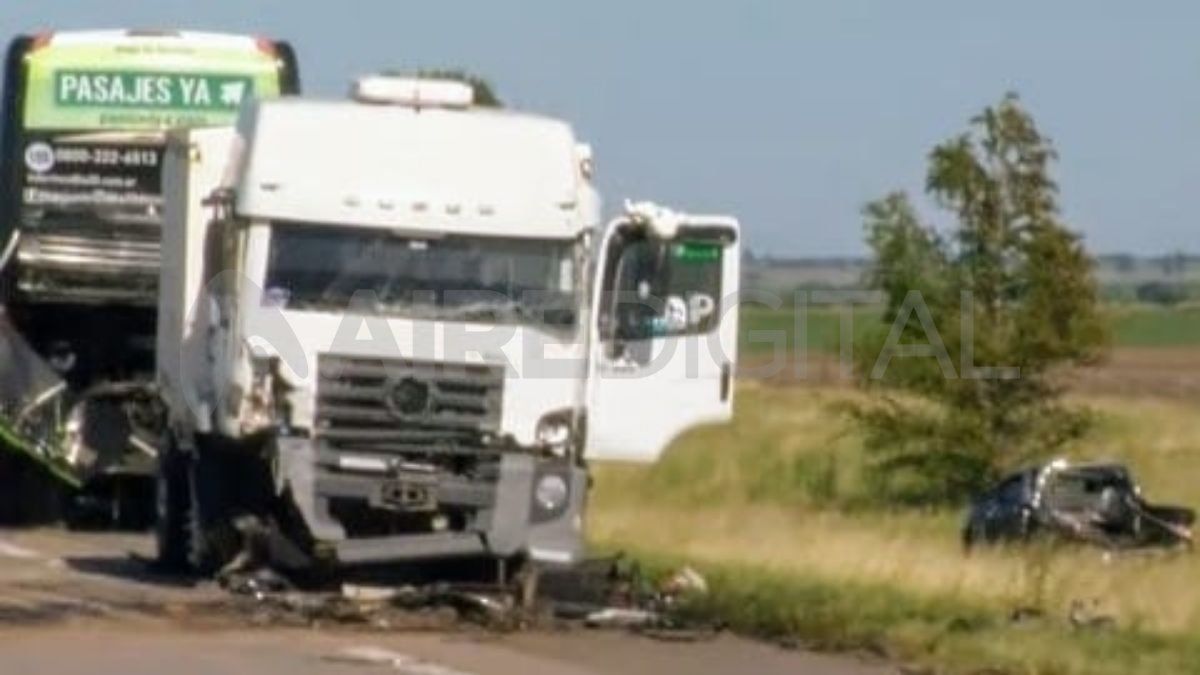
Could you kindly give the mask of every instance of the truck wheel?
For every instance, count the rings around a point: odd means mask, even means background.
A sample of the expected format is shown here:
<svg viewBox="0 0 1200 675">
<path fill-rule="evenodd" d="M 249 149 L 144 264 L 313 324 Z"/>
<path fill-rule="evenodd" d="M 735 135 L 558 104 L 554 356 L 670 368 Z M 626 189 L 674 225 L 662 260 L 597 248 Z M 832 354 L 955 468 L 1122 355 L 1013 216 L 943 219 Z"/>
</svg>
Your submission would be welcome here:
<svg viewBox="0 0 1200 675">
<path fill-rule="evenodd" d="M 233 559 L 241 551 L 241 536 L 233 524 L 237 509 L 226 487 L 238 474 L 231 469 L 225 450 L 209 439 L 197 439 L 197 452 L 194 460 L 188 463 L 189 504 L 187 518 L 187 555 L 189 567 L 196 573 L 207 576 L 213 575 Z"/>
<path fill-rule="evenodd" d="M 176 572 L 186 572 L 189 568 L 189 525 L 191 518 L 191 499 L 189 480 L 188 458 L 174 448 L 172 443 L 161 456 L 156 477 L 156 513 L 155 528 L 158 564 L 165 570 Z"/>
</svg>

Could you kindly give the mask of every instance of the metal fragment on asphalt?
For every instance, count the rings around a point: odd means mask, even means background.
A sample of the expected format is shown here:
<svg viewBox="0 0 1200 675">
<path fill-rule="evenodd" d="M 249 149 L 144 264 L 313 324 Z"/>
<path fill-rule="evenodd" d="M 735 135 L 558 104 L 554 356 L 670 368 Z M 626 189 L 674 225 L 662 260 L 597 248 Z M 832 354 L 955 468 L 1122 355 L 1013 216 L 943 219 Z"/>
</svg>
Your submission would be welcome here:
<svg viewBox="0 0 1200 675">
<path fill-rule="evenodd" d="M 42 557 L 40 554 L 34 551 L 0 539 L 0 557 L 5 557 L 19 559 L 38 559 Z"/>
<path fill-rule="evenodd" d="M 348 648 L 323 658 L 326 662 L 356 665 L 388 667 L 405 675 L 474 675 L 470 673 L 427 661 L 413 656 L 374 646 L 361 646 Z"/>
</svg>

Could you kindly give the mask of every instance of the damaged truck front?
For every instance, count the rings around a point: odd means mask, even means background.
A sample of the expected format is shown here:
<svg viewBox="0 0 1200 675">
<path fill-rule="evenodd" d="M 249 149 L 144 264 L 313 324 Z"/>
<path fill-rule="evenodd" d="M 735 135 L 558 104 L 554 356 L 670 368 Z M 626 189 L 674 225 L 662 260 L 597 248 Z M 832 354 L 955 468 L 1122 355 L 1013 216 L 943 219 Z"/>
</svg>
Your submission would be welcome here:
<svg viewBox="0 0 1200 675">
<path fill-rule="evenodd" d="M 125 516 L 152 515 L 154 462 L 161 413 L 153 387 L 159 247 L 163 202 L 161 175 L 166 128 L 232 124 L 243 100 L 297 92 L 298 78 L 294 56 L 288 44 L 242 36 L 168 31 L 91 31 L 50 33 L 15 38 L 8 49 L 3 100 L 3 172 L 0 181 L 0 279 L 4 306 L 0 327 L 0 520 L 17 521 L 58 516 L 61 493 L 85 499 L 125 521 Z"/>
<path fill-rule="evenodd" d="M 600 220 L 589 149 L 559 120 L 473 107 L 470 87 L 444 81 L 369 77 L 357 83 L 352 101 L 266 100 L 246 108 L 236 131 L 195 130 L 173 137 L 167 160 L 168 203 L 159 315 L 158 378 L 169 412 L 170 442 L 160 465 L 159 551 L 162 562 L 211 572 L 243 552 L 248 531 L 270 531 L 273 563 L 285 567 L 382 565 L 460 558 L 567 565 L 580 559 L 589 460 L 652 461 L 684 429 L 730 418 L 737 314 L 738 226 L 730 217 L 688 217 L 650 205 L 633 205 L 606 227 Z"/>
</svg>

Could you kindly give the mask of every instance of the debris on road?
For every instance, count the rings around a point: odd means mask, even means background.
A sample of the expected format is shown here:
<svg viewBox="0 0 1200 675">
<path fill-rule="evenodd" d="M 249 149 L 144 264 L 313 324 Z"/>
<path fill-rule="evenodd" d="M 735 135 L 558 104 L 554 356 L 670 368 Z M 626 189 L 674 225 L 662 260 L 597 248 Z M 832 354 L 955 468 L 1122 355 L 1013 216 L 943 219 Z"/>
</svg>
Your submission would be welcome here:
<svg viewBox="0 0 1200 675">
<path fill-rule="evenodd" d="M 1099 599 L 1093 599 L 1089 601 L 1077 600 L 1072 601 L 1068 613 L 1068 622 L 1075 630 L 1108 630 L 1115 629 L 1117 625 L 1115 617 L 1102 611 Z"/>
<path fill-rule="evenodd" d="M 549 605 L 555 618 L 593 628 L 630 630 L 652 638 L 676 641 L 689 641 L 710 637 L 716 634 L 718 627 L 699 622 L 684 611 L 687 601 L 708 593 L 708 582 L 694 568 L 685 567 L 665 575 L 658 581 L 648 578 L 638 563 L 621 553 L 613 557 L 590 560 L 576 569 L 543 579 L 543 601 Z"/>
<path fill-rule="evenodd" d="M 1155 547 L 1192 547 L 1195 512 L 1186 507 L 1155 505 L 1146 501 L 1127 467 L 1119 464 L 1070 464 L 1064 460 L 1057 461 L 1013 474 L 977 498 L 970 509 L 963 531 L 964 545 L 969 548 L 977 544 L 1025 541 L 1042 534 L 1117 550 Z"/>
<path fill-rule="evenodd" d="M 706 580 L 700 573 L 690 566 L 685 566 L 666 578 L 661 587 L 664 594 L 670 597 L 677 597 L 689 595 L 704 595 L 708 593 L 708 585 Z"/>
<path fill-rule="evenodd" d="M 594 628 L 613 628 L 636 629 L 651 627 L 662 622 L 663 618 L 659 613 L 645 609 L 610 607 L 597 610 L 588 614 L 584 621 L 586 626 Z"/>
<path fill-rule="evenodd" d="M 435 583 L 426 585 L 385 585 L 345 581 L 335 588 L 302 590 L 268 566 L 222 574 L 219 585 L 235 598 L 235 607 L 257 625 L 313 626 L 328 623 L 384 630 L 446 630 L 466 623 L 502 632 L 546 625 L 628 630 L 659 639 L 682 641 L 715 635 L 715 627 L 699 624 L 683 611 L 688 599 L 708 593 L 707 581 L 692 567 L 684 567 L 655 580 L 647 577 L 636 562 L 622 555 L 588 561 L 571 569 L 540 570 L 537 584 L 538 592 L 532 604 L 523 603 L 521 587 L 512 585 Z"/>
<path fill-rule="evenodd" d="M 34 560 L 43 557 L 38 553 L 30 549 L 0 539 L 0 557 L 12 558 L 26 560 Z"/>
<path fill-rule="evenodd" d="M 371 666 L 389 668 L 408 675 L 470 675 L 469 673 L 387 649 L 370 646 L 348 648 L 322 658 L 330 663 Z"/>
</svg>

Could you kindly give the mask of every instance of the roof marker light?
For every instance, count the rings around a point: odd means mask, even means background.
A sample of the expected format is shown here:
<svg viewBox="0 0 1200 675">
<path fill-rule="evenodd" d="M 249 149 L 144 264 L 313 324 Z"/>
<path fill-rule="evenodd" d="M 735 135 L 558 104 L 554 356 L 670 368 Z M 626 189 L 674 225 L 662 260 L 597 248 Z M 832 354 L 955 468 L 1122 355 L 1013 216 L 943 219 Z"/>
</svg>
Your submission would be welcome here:
<svg viewBox="0 0 1200 675">
<path fill-rule="evenodd" d="M 34 36 L 30 45 L 29 51 L 36 51 L 49 46 L 54 37 L 54 32 L 41 32 Z"/>
<path fill-rule="evenodd" d="M 450 108 L 469 108 L 474 100 L 474 90 L 469 84 L 451 80 L 426 79 L 372 75 L 361 78 L 354 83 L 351 94 L 354 99 L 364 103 L 407 106 L 417 109 L 429 107 Z"/>
<path fill-rule="evenodd" d="M 272 39 L 259 36 L 255 38 L 256 48 L 262 53 L 270 57 L 278 57 L 278 52 L 276 44 Z"/>
</svg>

